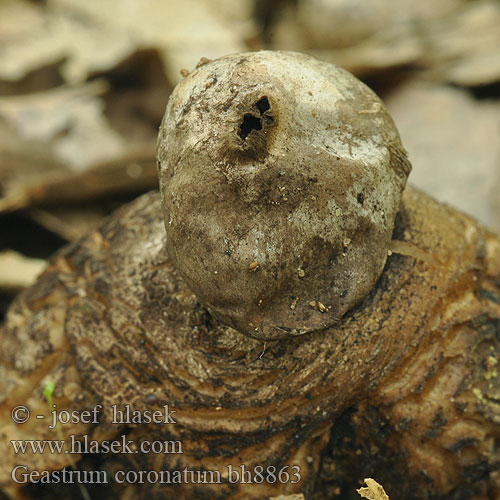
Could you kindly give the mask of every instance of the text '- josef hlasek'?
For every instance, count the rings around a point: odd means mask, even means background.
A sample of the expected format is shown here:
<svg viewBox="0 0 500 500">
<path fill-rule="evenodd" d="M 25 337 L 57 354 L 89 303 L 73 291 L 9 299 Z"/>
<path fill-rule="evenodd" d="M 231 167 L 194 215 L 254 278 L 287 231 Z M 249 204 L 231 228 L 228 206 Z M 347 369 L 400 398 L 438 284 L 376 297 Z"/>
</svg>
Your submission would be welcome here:
<svg viewBox="0 0 500 500">
<path fill-rule="evenodd" d="M 121 407 L 115 404 L 111 406 L 112 413 L 111 424 L 177 424 L 173 416 L 177 411 L 169 409 L 169 405 L 164 405 L 162 409 L 154 410 L 134 410 L 127 404 Z M 50 429 L 56 428 L 57 423 L 64 424 L 75 424 L 79 423 L 90 424 L 95 424 L 99 423 L 99 417 L 103 407 L 99 404 L 94 406 L 92 410 L 85 410 L 81 411 L 75 410 L 59 410 L 55 409 L 51 411 L 51 422 L 48 427 Z M 44 419 L 45 415 L 37 415 L 36 419 Z M 56 404 L 52 406 L 56 409 Z"/>
</svg>

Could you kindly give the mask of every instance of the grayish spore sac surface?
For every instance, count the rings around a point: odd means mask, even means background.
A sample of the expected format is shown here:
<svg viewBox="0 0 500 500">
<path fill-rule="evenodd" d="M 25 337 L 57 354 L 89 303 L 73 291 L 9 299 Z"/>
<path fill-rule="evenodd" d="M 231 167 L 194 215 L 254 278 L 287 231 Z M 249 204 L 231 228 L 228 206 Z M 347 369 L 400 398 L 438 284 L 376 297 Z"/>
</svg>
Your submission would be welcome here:
<svg viewBox="0 0 500 500">
<path fill-rule="evenodd" d="M 338 67 L 298 53 L 262 51 L 228 56 L 199 66 L 176 87 L 170 98 L 159 136 L 158 164 L 167 236 L 167 249 L 188 285 L 212 313 L 229 326 L 255 338 L 272 339 L 301 334 L 333 325 L 369 293 L 383 270 L 402 191 L 411 168 L 392 120 L 378 97 L 355 77 Z"/>
</svg>

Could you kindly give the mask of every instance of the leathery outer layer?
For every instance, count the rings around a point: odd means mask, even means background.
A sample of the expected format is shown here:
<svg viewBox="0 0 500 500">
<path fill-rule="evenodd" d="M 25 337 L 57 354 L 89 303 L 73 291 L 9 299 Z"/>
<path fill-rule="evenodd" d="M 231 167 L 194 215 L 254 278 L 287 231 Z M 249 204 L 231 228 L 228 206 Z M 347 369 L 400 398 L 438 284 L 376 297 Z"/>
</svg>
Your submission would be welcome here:
<svg viewBox="0 0 500 500">
<path fill-rule="evenodd" d="M 331 328 L 264 344 L 219 323 L 203 307 L 179 275 L 165 249 L 164 225 L 159 194 L 147 194 L 117 212 L 98 230 L 56 254 L 36 284 L 16 298 L 1 329 L 0 372 L 0 482 L 13 498 L 55 498 L 77 485 L 48 484 L 14 488 L 10 475 L 14 466 L 22 462 L 31 470 L 53 470 L 68 466 L 107 471 L 111 478 L 116 470 L 217 469 L 224 480 L 228 465 L 300 466 L 302 480 L 297 484 L 100 484 L 89 490 L 93 498 L 177 499 L 265 499 L 278 493 L 303 491 L 307 499 L 347 498 L 364 477 L 375 476 L 394 500 L 430 498 L 498 499 L 499 493 L 500 426 L 498 361 L 500 357 L 500 239 L 475 221 L 407 187 L 395 225 L 391 252 L 381 277 L 368 296 Z M 60 439 L 44 422 L 33 418 L 23 426 L 12 423 L 10 410 L 17 405 L 29 406 L 33 415 L 50 415 L 43 393 L 49 380 L 55 383 L 54 402 L 59 409 L 80 410 L 103 404 L 101 423 L 60 425 L 61 436 L 104 440 L 127 432 L 127 439 L 182 440 L 183 454 L 115 454 L 84 456 L 46 453 L 14 455 L 10 439 Z M 134 410 L 160 409 L 165 403 L 176 409 L 177 425 L 110 425 L 111 404 L 130 404 Z M 115 489 L 106 496 L 104 487 Z"/>
</svg>

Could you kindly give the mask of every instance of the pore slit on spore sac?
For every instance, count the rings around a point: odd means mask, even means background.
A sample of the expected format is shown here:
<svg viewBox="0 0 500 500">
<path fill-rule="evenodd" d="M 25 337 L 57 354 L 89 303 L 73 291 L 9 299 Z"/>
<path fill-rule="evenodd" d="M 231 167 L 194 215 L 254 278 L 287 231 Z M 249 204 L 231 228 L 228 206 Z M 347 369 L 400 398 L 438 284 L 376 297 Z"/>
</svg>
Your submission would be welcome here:
<svg viewBox="0 0 500 500">
<path fill-rule="evenodd" d="M 245 140 L 252 130 L 262 130 L 262 120 L 250 114 L 245 114 L 242 122 L 240 128 L 238 135 L 242 138 L 241 139 Z"/>
<path fill-rule="evenodd" d="M 270 109 L 270 106 L 268 98 L 265 96 L 264 95 L 256 104 L 256 106 L 259 111 L 261 115 Z"/>
<path fill-rule="evenodd" d="M 241 139 L 245 140 L 253 129 L 257 131 L 262 129 L 262 119 L 255 116 L 252 114 L 248 113 L 244 115 L 238 134 L 241 138 Z M 256 102 L 255 106 L 258 110 L 261 116 L 267 111 L 270 110 L 270 106 L 268 98 L 264 96 Z M 270 116 L 266 116 L 268 123 L 272 124 L 274 120 Z"/>
</svg>

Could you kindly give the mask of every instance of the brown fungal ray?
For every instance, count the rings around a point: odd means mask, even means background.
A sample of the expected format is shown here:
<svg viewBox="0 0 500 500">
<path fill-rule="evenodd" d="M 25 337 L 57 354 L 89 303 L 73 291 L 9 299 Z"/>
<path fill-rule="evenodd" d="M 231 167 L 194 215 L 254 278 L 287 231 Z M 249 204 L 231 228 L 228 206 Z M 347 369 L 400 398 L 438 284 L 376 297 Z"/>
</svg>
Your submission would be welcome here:
<svg viewBox="0 0 500 500">
<path fill-rule="evenodd" d="M 52 382 L 56 388 L 53 401 L 57 408 L 72 411 L 81 411 L 94 405 L 95 395 L 92 391 L 88 392 L 81 380 L 65 329 L 65 318 L 75 291 L 73 279 L 66 283 L 65 276 L 73 276 L 75 269 L 67 266 L 71 263 L 63 258 L 56 258 L 48 269 L 43 273 L 35 286 L 27 290 L 11 305 L 5 323 L 0 326 L 0 452 L 0 482 L 4 490 L 16 496 L 16 485 L 11 480 L 11 471 L 19 462 L 32 469 L 51 470 L 61 468 L 80 458 L 77 454 L 71 457 L 66 454 L 48 453 L 15 453 L 10 440 L 43 440 L 68 439 L 71 433 L 79 438 L 85 433 L 90 431 L 90 426 L 80 423 L 60 426 L 55 430 L 50 430 L 52 408 L 43 393 Z M 26 423 L 16 425 L 12 411 L 21 404 L 32 414 Z M 26 409 L 19 409 L 18 417 L 27 417 Z"/>
<path fill-rule="evenodd" d="M 16 299 L 1 330 L 2 401 L 0 427 L 0 482 L 12 492 L 10 469 L 20 461 L 8 444 L 11 435 L 22 436 L 24 427 L 12 429 L 11 408 L 22 403 L 42 407 L 43 379 L 56 378 L 55 402 L 62 407 L 80 408 L 99 403 L 105 408 L 101 424 L 77 431 L 99 440 L 124 431 L 108 422 L 112 404 L 130 404 L 132 409 L 145 410 L 168 404 L 177 411 L 175 426 L 138 425 L 127 428 L 127 439 L 181 439 L 184 454 L 114 454 L 95 457 L 100 471 L 201 469 L 227 471 L 227 466 L 300 465 L 302 480 L 297 484 L 115 484 L 115 496 L 140 499 L 197 498 L 263 499 L 280 494 L 303 492 L 306 498 L 329 498 L 337 486 L 353 491 L 364 477 L 377 477 L 392 500 L 426 498 L 495 498 L 500 484 L 498 475 L 500 427 L 497 360 L 500 356 L 500 239 L 471 219 L 410 188 L 404 194 L 394 233 L 395 243 L 380 280 L 366 298 L 331 329 L 263 344 L 221 324 L 209 315 L 183 281 L 166 252 L 159 194 L 147 194 L 114 214 L 97 232 L 58 253 L 36 284 Z M 55 469 L 64 465 L 48 455 L 22 457 L 33 468 Z M 85 405 L 63 397 L 64 387 L 73 382 L 86 394 Z M 47 499 L 56 496 L 59 485 L 46 485 Z M 28 437 L 42 439 L 48 434 L 34 427 Z M 36 328 L 32 322 L 34 317 L 42 318 Z M 30 486 L 21 491 L 29 499 Z"/>
<path fill-rule="evenodd" d="M 169 101 L 158 140 L 158 164 L 169 252 L 183 278 L 205 306 L 224 323 L 250 336 L 266 340 L 288 337 L 331 326 L 367 295 L 382 272 L 402 191 L 411 168 L 393 122 L 381 101 L 371 90 L 346 71 L 303 54 L 263 51 L 224 57 L 197 68 L 175 88 Z M 254 273 L 248 266 L 256 261 L 260 267 Z"/>
</svg>

